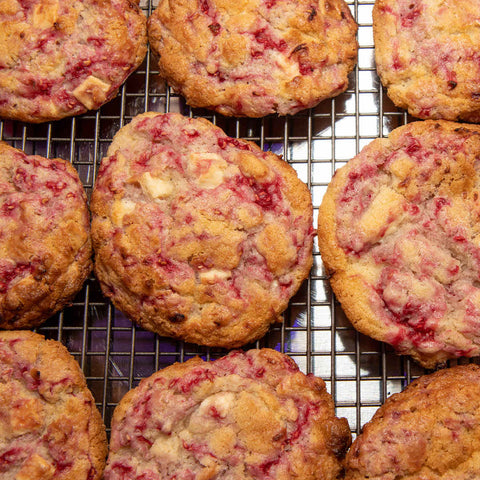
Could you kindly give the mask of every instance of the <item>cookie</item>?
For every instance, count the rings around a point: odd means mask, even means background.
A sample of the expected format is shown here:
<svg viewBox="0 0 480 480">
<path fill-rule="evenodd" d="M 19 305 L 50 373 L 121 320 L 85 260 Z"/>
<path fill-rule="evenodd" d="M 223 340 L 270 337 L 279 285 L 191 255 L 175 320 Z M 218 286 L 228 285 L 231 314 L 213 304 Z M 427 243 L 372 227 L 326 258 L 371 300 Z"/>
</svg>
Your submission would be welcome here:
<svg viewBox="0 0 480 480">
<path fill-rule="evenodd" d="M 344 167 L 337 171 L 325 195 L 319 210 L 319 248 L 328 271 L 332 287 L 349 319 L 359 331 L 376 339 L 391 344 L 400 354 L 408 354 L 428 369 L 451 358 L 476 356 L 480 354 L 480 168 L 477 155 L 480 150 L 480 126 L 443 121 L 427 120 L 412 123 L 394 130 L 387 139 L 376 139 Z"/>
<path fill-rule="evenodd" d="M 146 18 L 138 6 L 140 0 L 0 0 L 0 117 L 36 123 L 55 120 L 97 109 L 115 96 L 121 84 L 141 63 L 146 53 Z"/>
<path fill-rule="evenodd" d="M 356 439 L 347 455 L 346 464 L 346 480 L 445 480 L 449 479 L 462 480 L 480 478 L 480 459 L 478 454 L 480 442 L 480 368 L 476 365 L 472 364 L 467 366 L 458 366 L 421 377 L 408 386 L 403 392 L 391 396 L 375 414 L 371 421 L 365 425 L 361 434 Z"/>
<path fill-rule="evenodd" d="M 387 89 L 388 95 L 396 105 L 407 110 L 413 116 L 424 119 L 463 120 L 473 122 L 480 122 L 480 65 L 477 52 L 480 48 L 480 25 L 478 21 L 479 0 L 450 0 L 446 2 L 439 0 L 376 0 L 373 12 L 373 29 L 377 70 L 383 84 Z"/>
<path fill-rule="evenodd" d="M 2 331 L 0 336 L 0 476 L 4 479 L 27 480 L 100 480 L 104 468 L 107 449 L 105 428 L 79 365 L 63 345 L 53 340 L 47 340 L 41 335 L 24 331 Z"/>
<path fill-rule="evenodd" d="M 285 115 L 316 106 L 321 101 L 344 92 L 348 85 L 348 74 L 353 70 L 357 57 L 356 24 L 344 0 L 301 0 L 293 2 L 286 0 L 171 0 L 161 0 L 157 8 L 149 18 L 148 27 L 150 45 L 159 55 L 159 73 L 176 91 L 183 95 L 190 106 L 208 108 L 228 116 L 262 117 L 274 113 Z"/>
<path fill-rule="evenodd" d="M 187 118 L 177 114 L 146 113 L 136 117 L 118 132 L 101 164 L 91 201 L 93 238 L 95 254 L 95 271 L 105 295 L 111 298 L 114 304 L 142 327 L 160 334 L 200 344 L 230 348 L 245 344 L 263 336 L 272 322 L 281 321 L 281 313 L 308 274 L 312 264 L 313 214 L 310 193 L 291 166 L 273 153 L 263 151 L 253 143 L 226 136 L 223 131 L 206 120 Z"/>
<path fill-rule="evenodd" d="M 322 380 L 311 375 L 305 376 L 288 356 L 269 349 L 244 351 L 236 351 L 218 360 L 207 362 L 197 358 L 170 366 L 143 380 L 137 388 L 127 393 L 114 412 L 110 448 L 104 480 L 136 479 L 147 478 L 152 480 L 182 478 L 201 479 L 274 479 L 335 480 L 342 470 L 341 462 L 352 439 L 346 419 L 336 418 L 333 401 Z"/>
<path fill-rule="evenodd" d="M 6 329 L 29 328 L 36 326 L 67 305 L 81 288 L 92 268 L 89 217 L 84 189 L 76 171 L 68 162 L 60 159 L 48 159 L 34 155 L 28 155 L 0 141 L 0 328 Z"/>
</svg>

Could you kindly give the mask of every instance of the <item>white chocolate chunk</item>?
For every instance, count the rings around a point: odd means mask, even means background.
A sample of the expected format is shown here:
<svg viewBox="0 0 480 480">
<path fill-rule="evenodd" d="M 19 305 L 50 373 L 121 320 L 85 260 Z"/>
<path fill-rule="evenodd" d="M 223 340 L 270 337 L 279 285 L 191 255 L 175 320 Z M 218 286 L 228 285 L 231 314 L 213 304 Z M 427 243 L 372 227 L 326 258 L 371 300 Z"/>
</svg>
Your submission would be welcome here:
<svg viewBox="0 0 480 480">
<path fill-rule="evenodd" d="M 190 171 L 196 178 L 199 185 L 204 188 L 212 189 L 224 182 L 226 171 L 228 167 L 228 163 L 219 155 L 211 153 L 205 153 L 201 154 L 190 154 L 188 167 Z"/>
<path fill-rule="evenodd" d="M 358 226 L 363 233 L 366 241 L 375 241 L 382 237 L 390 228 L 398 223 L 402 217 L 403 205 L 405 201 L 403 196 L 387 186 L 382 186 L 378 193 L 360 219 Z"/>
<path fill-rule="evenodd" d="M 233 393 L 229 392 L 223 392 L 211 397 L 208 406 L 214 405 L 218 412 L 221 417 L 226 417 L 228 412 L 230 411 L 235 402 L 235 397 Z M 200 407 L 205 406 L 205 400 Z"/>
<path fill-rule="evenodd" d="M 222 169 L 215 167 L 210 167 L 207 173 L 200 176 L 199 179 L 200 185 L 206 188 L 215 188 L 223 182 L 224 176 L 224 172 Z"/>
<path fill-rule="evenodd" d="M 235 401 L 235 394 L 231 392 L 218 392 L 206 398 L 191 415 L 188 424 L 188 431 L 195 434 L 205 434 L 218 428 L 218 423 L 220 418 L 226 418 L 233 409 Z"/>
<path fill-rule="evenodd" d="M 180 437 L 174 436 L 164 436 L 162 435 L 157 438 L 152 446 L 150 450 L 154 457 L 168 461 L 172 461 L 176 459 L 180 456 L 183 449 Z"/>
<path fill-rule="evenodd" d="M 227 270 L 210 269 L 212 270 L 201 271 L 199 274 L 200 281 L 203 283 L 213 283 L 217 281 L 226 280 L 231 278 L 231 272 Z"/>
<path fill-rule="evenodd" d="M 415 164 L 407 155 L 403 155 L 399 154 L 391 163 L 389 167 L 391 173 L 395 176 L 398 184 L 405 180 L 411 173 L 413 171 Z"/>
<path fill-rule="evenodd" d="M 272 56 L 274 61 L 280 68 L 277 74 L 278 77 L 285 78 L 286 75 L 292 79 L 300 75 L 299 64 L 297 61 L 294 61 L 282 54 L 278 52 L 272 52 Z"/>
<path fill-rule="evenodd" d="M 94 76 L 90 75 L 87 79 L 78 86 L 72 93 L 83 105 L 89 109 L 93 109 L 106 101 L 108 92 L 110 91 L 111 85 L 108 83 Z"/>
<path fill-rule="evenodd" d="M 136 203 L 130 200 L 121 198 L 121 200 L 117 200 L 113 203 L 112 208 L 111 217 L 113 221 L 116 225 L 122 225 L 123 219 L 125 215 L 132 213 L 135 209 Z"/>
<path fill-rule="evenodd" d="M 236 155 L 238 162 L 240 171 L 247 177 L 260 178 L 265 178 L 269 173 L 269 169 L 263 160 L 259 158 L 255 155 L 249 152 L 243 151 L 238 151 Z"/>
<path fill-rule="evenodd" d="M 140 179 L 140 183 L 141 187 L 145 194 L 149 195 L 153 200 L 158 198 L 162 199 L 167 197 L 171 195 L 174 190 L 174 186 L 172 182 L 159 177 L 152 177 L 150 172 L 145 172 Z"/>
</svg>

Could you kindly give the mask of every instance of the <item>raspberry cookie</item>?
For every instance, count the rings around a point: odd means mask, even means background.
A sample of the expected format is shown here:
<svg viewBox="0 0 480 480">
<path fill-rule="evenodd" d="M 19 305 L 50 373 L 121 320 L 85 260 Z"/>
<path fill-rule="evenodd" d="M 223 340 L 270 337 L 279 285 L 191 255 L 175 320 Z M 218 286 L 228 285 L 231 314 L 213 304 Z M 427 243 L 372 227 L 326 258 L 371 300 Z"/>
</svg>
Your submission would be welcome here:
<svg viewBox="0 0 480 480">
<path fill-rule="evenodd" d="M 168 367 L 143 380 L 137 388 L 127 393 L 114 412 L 110 450 L 104 480 L 143 479 L 155 480 L 178 479 L 273 479 L 334 480 L 342 470 L 342 460 L 351 441 L 350 431 L 346 419 L 336 419 L 332 397 L 327 393 L 324 381 L 311 375 L 305 376 L 288 356 L 269 349 L 235 352 L 215 361 L 206 362 L 198 358 Z"/>
<path fill-rule="evenodd" d="M 387 89 L 388 95 L 397 106 L 408 109 L 409 113 L 417 117 L 427 119 L 463 120 L 480 123 L 480 63 L 478 57 L 480 46 L 480 0 L 377 0 L 373 10 L 373 25 L 377 70 L 383 84 Z"/>
<path fill-rule="evenodd" d="M 242 0 L 162 0 L 148 22 L 150 44 L 159 55 L 159 72 L 174 89 L 183 95 L 190 106 L 211 108 L 224 115 L 259 117 L 274 113 L 282 115 L 293 114 L 303 109 L 313 107 L 323 100 L 341 94 L 348 87 L 348 75 L 353 69 L 357 58 L 356 24 L 344 0 Z"/>
<path fill-rule="evenodd" d="M 421 377 L 408 386 L 403 392 L 391 396 L 377 412 L 369 423 L 365 425 L 362 433 L 355 441 L 347 455 L 346 466 L 346 480 L 451 480 L 466 480 L 480 478 L 480 368 L 473 364 L 439 371 L 433 374 Z"/>
<path fill-rule="evenodd" d="M 0 329 L 30 328 L 38 325 L 66 305 L 81 288 L 91 270 L 92 265 L 91 258 L 92 254 L 89 219 L 84 189 L 76 171 L 68 162 L 58 159 L 48 159 L 38 156 L 31 156 L 0 142 Z"/>
<path fill-rule="evenodd" d="M 409 354 L 428 369 L 450 358 L 478 356 L 480 351 L 480 165 L 478 161 L 480 148 L 480 127 L 444 121 L 414 122 L 394 130 L 388 139 L 376 139 L 336 174 L 328 188 L 319 211 L 319 246 L 325 264 L 331 275 L 331 284 L 348 317 L 359 331 L 391 345 L 401 354 Z"/>
<path fill-rule="evenodd" d="M 104 292 L 118 308 L 143 327 L 161 334 L 209 346 L 236 347 L 262 337 L 272 322 L 281 321 L 280 315 L 309 272 L 312 264 L 312 202 L 307 186 L 299 180 L 293 168 L 274 154 L 262 151 L 253 143 L 226 136 L 222 130 L 203 119 L 190 119 L 177 114 L 146 113 L 136 117 L 117 133 L 101 165 L 92 197 L 92 233 L 96 258 L 96 273 Z"/>
<path fill-rule="evenodd" d="M 139 0 L 0 0 L 0 117 L 30 122 L 45 122 L 83 113 L 98 108 L 113 97 L 122 83 L 141 63 L 146 53 L 146 19 L 138 6 Z"/>
<path fill-rule="evenodd" d="M 29 480 L 100 480 L 104 468 L 107 451 L 105 428 L 79 365 L 62 344 L 52 340 L 45 340 L 43 336 L 30 332 L 9 331 L 0 333 L 0 477 L 4 479 Z"/>
</svg>

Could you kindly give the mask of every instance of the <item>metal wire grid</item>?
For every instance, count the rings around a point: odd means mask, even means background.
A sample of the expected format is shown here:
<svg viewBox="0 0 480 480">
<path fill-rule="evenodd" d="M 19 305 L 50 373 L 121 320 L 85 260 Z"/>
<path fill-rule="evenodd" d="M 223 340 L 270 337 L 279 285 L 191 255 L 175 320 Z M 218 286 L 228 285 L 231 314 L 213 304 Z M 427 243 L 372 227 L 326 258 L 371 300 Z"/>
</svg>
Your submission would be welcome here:
<svg viewBox="0 0 480 480">
<path fill-rule="evenodd" d="M 228 119 L 204 110 L 192 110 L 158 78 L 154 60 L 149 52 L 143 65 L 127 81 L 116 98 L 96 112 L 65 120 L 42 125 L 32 125 L 9 121 L 0 121 L 0 139 L 29 153 L 69 160 L 77 169 L 89 197 L 99 164 L 116 132 L 136 115 L 147 110 L 165 112 L 176 111 L 187 115 L 205 117 L 224 129 L 229 135 L 255 141 L 264 149 L 280 154 L 292 165 L 311 190 L 316 221 L 321 200 L 334 171 L 359 152 L 362 147 L 374 139 L 409 121 L 405 112 L 396 109 L 383 92 L 375 72 L 371 17 L 374 1 L 355 0 L 348 3 L 358 23 L 359 57 L 357 66 L 350 78 L 350 88 L 337 98 L 324 102 L 317 107 L 287 118 L 269 117 L 262 119 Z M 338 415 L 347 417 L 353 433 L 357 433 L 388 395 L 399 391 L 424 371 L 406 358 L 397 357 L 391 349 L 356 332 L 346 318 L 331 292 L 316 243 L 314 253 L 314 266 L 308 279 L 290 303 L 283 324 L 272 327 L 266 337 L 245 348 L 267 346 L 289 354 L 305 373 L 312 373 L 323 378 L 334 397 Z M 160 337 L 136 327 L 109 303 L 102 295 L 98 284 L 92 275 L 71 306 L 55 316 L 38 329 L 40 333 L 63 342 L 80 363 L 108 429 L 114 408 L 126 392 L 141 380 L 160 368 L 199 355 L 209 359 L 225 354 L 225 350 L 202 347 Z M 141 5 L 148 17 L 157 4 L 158 0 L 142 0 Z"/>
</svg>

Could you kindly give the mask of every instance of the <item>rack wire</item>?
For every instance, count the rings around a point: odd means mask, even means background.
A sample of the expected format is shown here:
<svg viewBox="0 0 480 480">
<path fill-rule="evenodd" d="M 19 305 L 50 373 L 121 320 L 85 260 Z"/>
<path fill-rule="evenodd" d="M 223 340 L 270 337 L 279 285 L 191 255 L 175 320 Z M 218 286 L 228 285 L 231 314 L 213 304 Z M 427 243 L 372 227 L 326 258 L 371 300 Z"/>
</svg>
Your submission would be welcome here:
<svg viewBox="0 0 480 480">
<path fill-rule="evenodd" d="M 376 137 L 388 135 L 391 130 L 410 121 L 405 112 L 396 108 L 385 95 L 375 72 L 372 27 L 372 10 L 374 1 L 350 0 L 348 4 L 358 24 L 359 57 L 357 66 L 350 76 L 349 88 L 344 94 L 322 103 L 317 107 L 286 118 L 272 116 L 261 119 L 229 119 L 208 111 L 191 109 L 159 79 L 155 66 L 155 60 L 149 52 L 142 66 L 127 80 L 116 98 L 96 112 L 48 124 L 34 125 L 0 120 L 0 139 L 28 153 L 69 160 L 77 169 L 89 198 L 95 179 L 96 171 L 116 131 L 138 114 L 147 111 L 169 112 L 174 111 L 191 116 L 202 116 L 223 128 L 228 135 L 255 141 L 264 149 L 279 154 L 295 168 L 299 176 L 311 188 L 316 226 L 320 202 L 333 173 Z M 293 299 L 284 315 L 284 323 L 273 327 L 264 338 L 244 348 L 271 347 L 290 355 L 305 373 L 312 373 L 323 378 L 334 398 L 338 416 L 346 416 L 354 435 L 390 394 L 397 392 L 424 371 L 407 358 L 396 356 L 390 348 L 356 332 L 346 318 L 332 293 L 315 242 L 313 267 L 309 276 Z M 126 392 L 152 373 L 171 364 L 199 355 L 208 360 L 226 354 L 225 350 L 202 347 L 156 336 L 135 326 L 103 297 L 97 282 L 92 275 L 71 305 L 45 323 L 38 331 L 48 337 L 61 341 L 80 363 L 108 429 L 114 408 Z M 158 0 L 142 0 L 141 5 L 148 17 L 157 4 Z"/>
</svg>

